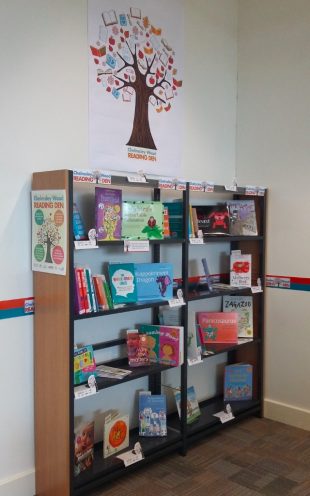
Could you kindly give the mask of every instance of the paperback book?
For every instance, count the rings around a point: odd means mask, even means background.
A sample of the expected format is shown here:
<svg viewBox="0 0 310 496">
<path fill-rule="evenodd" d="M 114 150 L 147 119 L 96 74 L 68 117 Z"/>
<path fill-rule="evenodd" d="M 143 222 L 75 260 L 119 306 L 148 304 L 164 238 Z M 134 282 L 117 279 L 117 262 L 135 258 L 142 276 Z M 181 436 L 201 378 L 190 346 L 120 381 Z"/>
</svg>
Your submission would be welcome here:
<svg viewBox="0 0 310 496">
<path fill-rule="evenodd" d="M 143 263 L 134 265 L 137 288 L 137 297 L 138 301 L 167 300 L 172 299 L 173 295 L 173 268 L 172 264 L 166 263 Z"/>
<path fill-rule="evenodd" d="M 135 265 L 132 263 L 112 263 L 114 264 L 109 264 L 108 268 L 111 290 L 113 304 L 133 303 L 137 301 L 137 286 L 135 272 Z"/>
<path fill-rule="evenodd" d="M 94 458 L 94 422 L 91 422 L 81 425 L 75 430 L 74 443 L 74 472 L 75 476 L 79 475 L 82 472 L 87 469 L 91 468 Z"/>
<path fill-rule="evenodd" d="M 230 343 L 234 344 L 238 342 L 238 316 L 237 312 L 226 313 L 222 312 L 197 312 L 197 320 L 199 328 L 200 339 L 202 344 L 213 343 Z"/>
<path fill-rule="evenodd" d="M 129 445 L 129 414 L 123 415 L 117 414 L 114 416 L 108 415 L 105 420 L 104 426 L 103 439 L 103 457 L 106 458 L 128 447 Z"/>
<path fill-rule="evenodd" d="M 258 234 L 256 217 L 255 204 L 254 200 L 232 200 L 227 202 L 229 210 L 230 220 L 230 234 L 235 236 L 242 235 L 250 236 L 254 236 Z"/>
<path fill-rule="evenodd" d="M 195 391 L 194 386 L 187 387 L 187 424 L 191 424 L 200 417 L 201 413 L 198 401 L 196 395 Z M 177 408 L 180 419 L 181 417 L 181 392 L 178 390 L 174 390 L 174 394 Z"/>
<path fill-rule="evenodd" d="M 241 363 L 237 363 L 239 364 L 234 364 L 225 366 L 224 379 L 224 401 L 243 400 L 251 400 L 252 398 L 253 369 L 252 365 Z"/>
<path fill-rule="evenodd" d="M 143 324 L 139 328 L 139 332 L 145 334 L 147 338 L 147 343 L 149 352 L 150 362 L 159 363 L 171 366 L 180 366 L 183 362 L 183 356 L 184 332 L 183 327 Z"/>
<path fill-rule="evenodd" d="M 216 205 L 207 205 L 193 206 L 192 209 L 193 213 L 193 217 L 197 218 L 198 227 L 198 231 L 202 232 L 203 236 L 212 235 L 229 235 L 229 213 L 228 208 L 226 204 L 220 204 Z"/>
<path fill-rule="evenodd" d="M 252 268 L 252 261 L 251 254 L 242 254 L 238 251 L 232 251 L 230 258 L 230 285 L 238 287 L 251 287 L 251 283 L 252 275 L 251 276 Z"/>
<path fill-rule="evenodd" d="M 96 366 L 93 348 L 91 345 L 87 345 L 86 347 L 79 348 L 74 351 L 74 385 L 78 385 L 88 380 L 90 375 L 96 375 Z"/>
<path fill-rule="evenodd" d="M 124 201 L 122 206 L 123 210 L 122 217 L 122 238 L 127 239 L 163 239 L 164 225 L 164 208 L 162 203 L 158 201 Z"/>
<path fill-rule="evenodd" d="M 238 338 L 249 338 L 253 337 L 253 296 L 239 296 L 223 295 L 223 312 L 237 312 L 238 316 Z"/>
<path fill-rule="evenodd" d="M 173 202 L 167 202 L 162 205 L 168 210 L 169 222 L 170 234 L 172 238 L 183 238 L 183 201 L 175 201 Z"/>
<path fill-rule="evenodd" d="M 98 241 L 103 240 L 112 241 L 121 239 L 121 229 L 122 207 L 122 190 L 100 187 L 95 187 L 95 222 Z"/>
<path fill-rule="evenodd" d="M 147 437 L 163 437 L 167 435 L 166 406 L 166 396 L 162 394 L 158 395 L 152 395 L 150 391 L 139 393 L 139 435 Z"/>
<path fill-rule="evenodd" d="M 138 330 L 127 330 L 127 346 L 128 362 L 129 366 L 133 367 L 146 366 L 150 365 L 149 349 L 148 346 L 147 336 L 138 332 Z"/>
</svg>

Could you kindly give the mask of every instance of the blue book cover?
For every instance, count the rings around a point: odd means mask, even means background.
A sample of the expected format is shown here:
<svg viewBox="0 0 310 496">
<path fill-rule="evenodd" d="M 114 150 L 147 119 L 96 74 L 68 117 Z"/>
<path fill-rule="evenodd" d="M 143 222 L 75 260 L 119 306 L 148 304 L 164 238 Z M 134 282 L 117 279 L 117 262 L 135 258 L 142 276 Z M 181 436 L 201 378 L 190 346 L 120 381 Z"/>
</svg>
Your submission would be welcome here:
<svg viewBox="0 0 310 496">
<path fill-rule="evenodd" d="M 137 287 L 135 275 L 135 268 L 133 263 L 112 263 L 114 264 L 109 264 L 108 268 L 110 281 L 111 292 L 113 304 L 133 303 L 137 301 Z"/>
<path fill-rule="evenodd" d="M 253 365 L 237 363 L 239 364 L 234 364 L 225 366 L 224 383 L 224 401 L 229 401 L 250 400 L 252 399 Z"/>
<path fill-rule="evenodd" d="M 167 300 L 173 298 L 173 268 L 172 264 L 166 263 L 143 263 L 139 264 L 135 264 L 135 273 L 137 288 L 138 301 Z"/>
<path fill-rule="evenodd" d="M 166 396 L 161 394 L 159 395 L 153 395 L 148 391 L 146 392 L 140 392 L 139 397 L 139 435 L 147 437 L 163 437 L 167 435 L 166 406 Z"/>
</svg>

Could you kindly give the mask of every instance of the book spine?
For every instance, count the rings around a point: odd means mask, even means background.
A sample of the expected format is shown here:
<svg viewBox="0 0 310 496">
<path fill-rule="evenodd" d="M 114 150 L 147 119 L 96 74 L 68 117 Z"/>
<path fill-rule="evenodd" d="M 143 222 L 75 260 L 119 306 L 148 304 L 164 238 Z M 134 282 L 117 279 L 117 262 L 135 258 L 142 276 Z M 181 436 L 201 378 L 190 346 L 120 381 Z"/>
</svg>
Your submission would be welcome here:
<svg viewBox="0 0 310 496">
<path fill-rule="evenodd" d="M 84 304 L 84 300 L 82 288 L 82 283 L 78 269 L 74 268 L 75 278 L 75 286 L 76 290 L 75 293 L 76 303 L 75 308 L 77 311 L 76 313 L 80 314 L 84 314 L 85 312 Z"/>
<path fill-rule="evenodd" d="M 101 310 L 105 310 L 108 308 L 107 301 L 104 290 L 103 285 L 102 277 L 100 275 L 96 275 L 92 277 L 94 281 L 95 291 L 97 296 L 98 306 Z"/>
<path fill-rule="evenodd" d="M 90 302 L 91 311 L 96 312 L 97 312 L 97 310 L 94 292 L 93 282 L 91 274 L 91 270 L 88 268 L 86 268 L 85 271 L 86 276 L 87 286 Z"/>
<path fill-rule="evenodd" d="M 103 276 L 103 286 L 107 302 L 107 305 L 108 309 L 113 309 L 113 303 L 110 288 L 107 281 L 106 280 L 105 276 Z"/>
<path fill-rule="evenodd" d="M 86 313 L 90 313 L 90 303 L 89 296 L 87 292 L 87 285 L 85 271 L 83 268 L 77 268 L 78 273 L 80 278 L 81 283 L 81 287 L 82 291 L 83 301 L 85 312 Z"/>
</svg>

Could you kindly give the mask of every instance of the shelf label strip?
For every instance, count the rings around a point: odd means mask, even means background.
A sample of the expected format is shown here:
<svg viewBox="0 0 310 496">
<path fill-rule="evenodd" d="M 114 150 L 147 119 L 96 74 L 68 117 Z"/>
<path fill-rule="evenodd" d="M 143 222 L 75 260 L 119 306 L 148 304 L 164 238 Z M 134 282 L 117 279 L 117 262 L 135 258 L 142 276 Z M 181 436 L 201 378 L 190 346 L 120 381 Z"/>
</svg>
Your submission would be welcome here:
<svg viewBox="0 0 310 496">
<path fill-rule="evenodd" d="M 0 319 L 2 319 L 32 315 L 34 312 L 34 297 L 27 297 L 29 298 L 24 298 L 0 301 Z"/>
</svg>

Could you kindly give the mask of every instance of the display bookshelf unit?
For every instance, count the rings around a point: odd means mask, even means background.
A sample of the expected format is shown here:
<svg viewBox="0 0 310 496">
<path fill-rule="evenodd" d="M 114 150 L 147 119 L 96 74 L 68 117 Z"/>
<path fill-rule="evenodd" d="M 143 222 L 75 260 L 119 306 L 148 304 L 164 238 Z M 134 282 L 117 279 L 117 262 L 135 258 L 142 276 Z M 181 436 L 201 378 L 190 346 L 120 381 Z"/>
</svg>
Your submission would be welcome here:
<svg viewBox="0 0 310 496">
<path fill-rule="evenodd" d="M 202 251 L 212 245 L 215 250 L 239 249 L 252 255 L 252 284 L 256 286 L 258 277 L 264 286 L 264 261 L 266 196 L 255 196 L 258 236 L 213 236 L 204 239 L 204 245 L 190 246 L 188 231 L 189 205 L 196 200 L 196 193 L 191 192 L 187 183 L 186 190 L 178 193 L 183 202 L 183 227 L 184 237 L 150 241 L 149 262 L 165 261 L 165 247 L 174 250 L 179 254 L 175 258 L 176 272 L 181 279 L 185 304 L 180 309 L 180 323 L 184 328 L 184 364 L 177 368 L 178 379 L 181 390 L 181 418 L 170 408 L 167 420 L 168 437 L 140 438 L 135 424 L 130 430 L 130 450 L 138 439 L 145 455 L 143 460 L 126 468 L 122 462 L 114 456 L 104 459 L 102 455 L 102 442 L 95 445 L 95 458 L 92 468 L 74 476 L 74 427 L 75 407 L 76 401 L 91 402 L 91 396 L 78 400 L 74 399 L 73 358 L 76 327 L 83 326 L 85 343 L 93 345 L 94 351 L 102 353 L 116 348 L 121 350 L 125 343 L 124 335 L 119 335 L 115 338 L 99 339 L 87 342 L 88 328 L 95 321 L 104 326 L 107 319 L 115 321 L 128 313 L 136 312 L 137 318 L 141 311 L 149 311 L 149 323 L 157 323 L 159 306 L 168 305 L 168 302 L 158 301 L 138 303 L 114 309 L 81 315 L 74 315 L 74 265 L 78 250 L 74 250 L 72 219 L 75 185 L 72 171 L 60 170 L 34 173 L 32 190 L 65 190 L 67 203 L 67 268 L 65 276 L 34 271 L 35 319 L 35 438 L 36 496 L 76 496 L 84 494 L 171 452 L 178 451 L 185 456 L 188 444 L 226 426 L 212 415 L 224 408 L 222 391 L 199 402 L 201 415 L 197 421 L 190 425 L 186 424 L 186 393 L 188 382 L 187 347 L 188 312 L 192 305 L 202 304 L 207 306 L 209 302 L 226 294 L 251 294 L 251 289 L 204 291 L 190 291 L 188 282 L 190 257 L 201 256 Z M 227 363 L 246 362 L 253 365 L 253 400 L 232 403 L 235 418 L 230 424 L 248 416 L 262 414 L 263 382 L 263 335 L 264 293 L 253 294 L 254 308 L 254 336 L 252 341 L 237 345 L 211 345 L 212 354 L 203 357 L 204 361 L 212 361 L 214 356 L 223 355 Z M 164 391 L 163 374 L 171 368 L 157 363 L 150 366 L 134 368 L 132 373 L 122 380 L 97 378 L 98 392 L 97 396 L 106 394 L 110 388 L 114 389 L 125 383 L 133 391 L 138 388 L 135 381 L 146 380 L 148 388 L 154 395 Z M 137 190 L 151 196 L 153 200 L 160 200 L 162 196 L 158 180 L 147 179 L 147 183 L 131 184 L 125 176 L 114 175 L 111 187 Z M 93 256 L 109 257 L 110 249 L 122 259 L 128 255 L 122 252 L 123 241 L 100 241 L 98 250 L 83 250 L 83 258 L 91 265 Z M 248 197 L 244 188 L 238 188 L 236 192 L 227 191 L 221 186 L 215 186 L 213 193 L 197 193 L 201 201 L 216 202 L 218 198 L 244 199 Z M 112 360 L 107 360 L 109 365 L 124 368 L 128 367 L 126 357 L 121 354 Z M 87 195 L 94 195 L 94 185 L 87 185 Z M 105 402 L 102 396 L 103 407 L 110 408 Z M 165 193 L 165 202 L 170 194 Z"/>
</svg>

